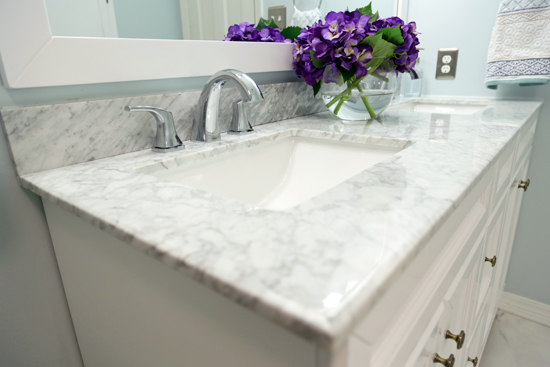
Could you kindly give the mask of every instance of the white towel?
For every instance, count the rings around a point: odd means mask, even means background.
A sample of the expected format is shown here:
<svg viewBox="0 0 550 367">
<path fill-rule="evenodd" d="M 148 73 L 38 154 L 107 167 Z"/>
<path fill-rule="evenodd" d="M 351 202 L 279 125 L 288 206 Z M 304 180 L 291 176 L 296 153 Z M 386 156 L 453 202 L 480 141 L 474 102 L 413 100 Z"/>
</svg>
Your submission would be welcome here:
<svg viewBox="0 0 550 367">
<path fill-rule="evenodd" d="M 487 75 L 485 81 L 485 86 L 495 90 L 499 84 L 538 85 L 548 83 L 550 79 L 550 0 L 503 0 L 500 5 L 495 25 L 493 29 L 488 56 Z"/>
</svg>

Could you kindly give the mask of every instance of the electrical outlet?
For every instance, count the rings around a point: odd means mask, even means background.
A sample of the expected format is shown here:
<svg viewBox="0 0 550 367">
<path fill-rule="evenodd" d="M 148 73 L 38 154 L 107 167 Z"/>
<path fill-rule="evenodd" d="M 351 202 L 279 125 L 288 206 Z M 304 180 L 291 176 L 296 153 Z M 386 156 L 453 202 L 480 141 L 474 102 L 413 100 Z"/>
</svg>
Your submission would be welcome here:
<svg viewBox="0 0 550 367">
<path fill-rule="evenodd" d="M 431 116 L 431 120 L 430 133 L 429 137 L 430 141 L 447 141 L 448 139 L 451 119 L 451 115 L 447 114 L 439 114 L 433 113 Z"/>
<path fill-rule="evenodd" d="M 278 6 L 274 7 L 269 7 L 268 10 L 268 19 L 273 19 L 275 23 L 281 29 L 287 28 L 286 27 L 286 6 Z"/>
<path fill-rule="evenodd" d="M 447 49 L 439 49 L 437 58 L 436 75 L 436 79 L 441 80 L 454 80 L 456 76 L 457 63 L 458 55 L 458 48 L 449 48 Z"/>
</svg>

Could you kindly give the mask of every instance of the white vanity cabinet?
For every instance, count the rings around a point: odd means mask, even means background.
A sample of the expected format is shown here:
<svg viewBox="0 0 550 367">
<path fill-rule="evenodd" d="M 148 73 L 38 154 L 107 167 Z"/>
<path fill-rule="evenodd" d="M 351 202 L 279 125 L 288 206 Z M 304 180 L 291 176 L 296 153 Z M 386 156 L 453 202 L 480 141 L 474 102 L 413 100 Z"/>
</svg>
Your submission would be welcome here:
<svg viewBox="0 0 550 367">
<path fill-rule="evenodd" d="M 364 358 L 351 357 L 348 367 L 422 367 L 444 365 L 450 367 L 475 366 L 479 365 L 485 344 L 497 311 L 505 281 L 522 199 L 528 185 L 527 172 L 537 119 L 532 118 L 500 154 L 467 197 L 416 258 L 411 265 L 354 332 L 352 338 L 362 341 L 349 344 L 353 347 L 347 352 Z M 434 362 L 434 358 L 440 357 L 440 362 Z"/>
<path fill-rule="evenodd" d="M 482 352 L 497 310 L 504 283 L 523 194 L 536 120 L 534 114 L 504 146 L 453 208 L 435 232 L 426 234 L 422 245 L 408 255 L 407 264 L 398 274 L 391 275 L 363 316 L 348 333 L 336 337 L 331 349 L 309 340 L 283 321 L 273 322 L 265 309 L 256 308 L 253 296 L 230 300 L 181 274 L 155 258 L 162 256 L 152 249 L 142 252 L 46 200 L 44 204 L 56 254 L 84 363 L 89 367 L 185 366 L 200 367 L 225 366 L 300 367 L 423 367 L 434 366 L 461 367 L 482 365 Z M 219 293 L 226 294 L 224 289 L 215 289 Z M 133 242 L 130 234 L 126 242 Z"/>
</svg>

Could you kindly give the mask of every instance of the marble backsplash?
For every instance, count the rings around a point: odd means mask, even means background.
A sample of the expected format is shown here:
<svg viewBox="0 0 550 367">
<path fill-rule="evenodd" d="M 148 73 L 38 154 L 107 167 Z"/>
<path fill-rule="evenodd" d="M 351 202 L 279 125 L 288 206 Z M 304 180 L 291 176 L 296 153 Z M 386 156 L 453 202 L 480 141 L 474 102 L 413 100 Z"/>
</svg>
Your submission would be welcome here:
<svg viewBox="0 0 550 367">
<path fill-rule="evenodd" d="M 128 105 L 147 105 L 166 109 L 172 112 L 178 134 L 182 140 L 188 140 L 194 113 L 194 109 L 201 91 L 187 91 L 179 93 L 68 103 L 42 106 L 5 108 L 0 111 L 4 131 L 7 137 L 18 174 L 23 175 L 150 148 L 155 134 L 156 125 L 154 119 L 149 113 L 127 112 L 123 108 Z M 248 103 L 250 121 L 254 126 L 306 115 L 327 110 L 321 100 L 314 99 L 311 87 L 301 82 L 260 85 L 265 101 Z M 235 88 L 225 88 L 222 93 L 219 115 L 222 133 L 228 130 L 232 114 L 232 103 L 240 98 Z"/>
</svg>

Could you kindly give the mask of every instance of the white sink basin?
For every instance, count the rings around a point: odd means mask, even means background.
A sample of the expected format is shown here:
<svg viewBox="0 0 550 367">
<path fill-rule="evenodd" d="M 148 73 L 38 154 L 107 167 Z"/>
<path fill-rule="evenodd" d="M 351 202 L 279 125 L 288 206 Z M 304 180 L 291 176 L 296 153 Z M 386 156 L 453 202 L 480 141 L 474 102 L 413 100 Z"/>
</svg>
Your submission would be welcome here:
<svg viewBox="0 0 550 367">
<path fill-rule="evenodd" d="M 408 103 L 404 103 L 402 107 L 397 105 L 397 110 L 405 110 L 413 112 L 435 113 L 438 114 L 465 115 L 469 115 L 475 113 L 479 111 L 487 106 L 486 104 L 466 104 L 444 103 L 437 103 L 415 102 L 410 102 Z"/>
<path fill-rule="evenodd" d="M 162 179 L 180 183 L 185 186 L 202 190 L 249 204 L 253 208 L 261 208 L 273 210 L 284 210 L 295 206 L 313 197 L 322 193 L 353 176 L 400 151 L 401 149 L 375 145 L 370 145 L 332 140 L 292 136 L 236 151 L 223 153 L 218 156 L 206 159 L 199 162 L 156 171 L 150 174 Z"/>
</svg>

